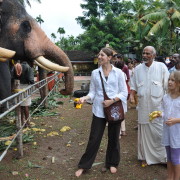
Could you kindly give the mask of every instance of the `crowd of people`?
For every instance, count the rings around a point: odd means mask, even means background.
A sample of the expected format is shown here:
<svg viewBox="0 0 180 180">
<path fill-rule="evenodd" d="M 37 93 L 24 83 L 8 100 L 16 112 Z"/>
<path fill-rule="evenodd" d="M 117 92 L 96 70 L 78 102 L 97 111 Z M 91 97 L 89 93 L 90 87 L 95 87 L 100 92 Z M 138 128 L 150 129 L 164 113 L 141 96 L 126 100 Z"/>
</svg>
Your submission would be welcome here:
<svg viewBox="0 0 180 180">
<path fill-rule="evenodd" d="M 77 177 L 81 176 L 83 172 L 91 168 L 97 154 L 107 121 L 103 108 L 111 105 L 117 101 L 122 101 L 124 112 L 126 113 L 128 108 L 127 107 L 135 104 L 138 112 L 138 141 L 137 145 L 138 149 L 138 158 L 141 162 L 143 167 L 154 164 L 167 164 L 168 180 L 180 180 L 180 56 L 177 52 L 171 56 L 168 63 L 162 58 L 156 56 L 156 51 L 154 47 L 150 46 L 146 46 L 143 50 L 142 55 L 142 63 L 136 59 L 130 59 L 130 57 L 126 63 L 123 60 L 123 56 L 119 54 L 114 55 L 112 49 L 107 47 L 100 50 L 98 57 L 99 67 L 92 72 L 90 87 L 90 90 L 87 96 L 81 97 L 79 101 L 81 104 L 90 99 L 93 103 L 92 108 L 93 117 L 89 139 L 85 152 L 81 158 L 78 165 L 78 170 L 74 173 Z M 108 142 L 104 167 L 102 169 L 103 172 L 109 169 L 111 173 L 116 173 L 120 160 L 120 146 L 119 137 L 126 135 L 125 120 L 121 123 L 108 123 Z M 101 72 L 106 92 L 111 99 L 107 100 L 103 100 L 103 92 L 99 72 Z M 149 121 L 149 113 L 156 111 L 162 112 L 152 121 Z"/>
</svg>

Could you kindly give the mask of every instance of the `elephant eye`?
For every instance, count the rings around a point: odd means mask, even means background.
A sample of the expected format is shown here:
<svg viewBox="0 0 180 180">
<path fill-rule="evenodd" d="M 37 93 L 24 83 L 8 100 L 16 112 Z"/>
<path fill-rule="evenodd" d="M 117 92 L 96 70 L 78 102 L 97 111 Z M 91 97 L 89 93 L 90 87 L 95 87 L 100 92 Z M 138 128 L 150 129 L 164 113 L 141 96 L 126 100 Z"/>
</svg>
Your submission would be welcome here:
<svg viewBox="0 0 180 180">
<path fill-rule="evenodd" d="M 21 27 L 23 31 L 23 32 L 27 33 L 31 32 L 31 27 L 29 22 L 28 21 L 24 21 L 21 23 Z"/>
</svg>

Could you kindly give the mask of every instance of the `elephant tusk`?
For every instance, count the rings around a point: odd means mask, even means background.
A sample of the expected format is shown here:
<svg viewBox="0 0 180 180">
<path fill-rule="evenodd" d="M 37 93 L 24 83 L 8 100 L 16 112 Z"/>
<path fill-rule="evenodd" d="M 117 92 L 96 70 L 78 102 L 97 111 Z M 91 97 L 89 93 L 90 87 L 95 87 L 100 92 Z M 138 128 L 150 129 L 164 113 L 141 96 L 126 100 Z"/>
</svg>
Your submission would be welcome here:
<svg viewBox="0 0 180 180">
<path fill-rule="evenodd" d="M 54 71 L 52 70 L 48 68 L 47 68 L 41 64 L 39 63 L 35 60 L 35 63 L 40 67 L 48 71 Z"/>
<path fill-rule="evenodd" d="M 3 61 L 5 61 L 6 58 L 6 60 L 12 58 L 15 54 L 17 52 L 3 48 L 0 47 L 0 59 Z"/>
<path fill-rule="evenodd" d="M 4 58 L 0 57 L 0 62 L 4 62 L 8 60 L 8 58 Z"/>
<path fill-rule="evenodd" d="M 55 71 L 62 72 L 67 72 L 69 69 L 69 67 L 67 67 L 59 66 L 59 65 L 52 62 L 48 60 L 42 56 L 38 56 L 40 57 L 36 58 L 36 62 L 37 61 L 42 65 L 47 68 L 51 69 Z"/>
</svg>

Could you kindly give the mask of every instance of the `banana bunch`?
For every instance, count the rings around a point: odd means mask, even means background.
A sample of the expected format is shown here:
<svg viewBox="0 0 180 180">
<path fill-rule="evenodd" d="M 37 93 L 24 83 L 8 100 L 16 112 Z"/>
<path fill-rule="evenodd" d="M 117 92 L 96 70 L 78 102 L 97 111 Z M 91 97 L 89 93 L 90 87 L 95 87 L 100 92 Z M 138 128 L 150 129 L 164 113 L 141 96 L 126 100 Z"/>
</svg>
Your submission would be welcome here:
<svg viewBox="0 0 180 180">
<path fill-rule="evenodd" d="M 82 104 L 80 104 L 78 103 L 79 99 L 80 98 L 76 98 L 75 100 L 74 98 L 74 107 L 77 109 L 81 109 L 82 108 Z"/>
<path fill-rule="evenodd" d="M 154 111 L 150 113 L 149 116 L 149 121 L 151 121 L 160 116 L 161 116 L 162 112 L 160 111 Z"/>
</svg>

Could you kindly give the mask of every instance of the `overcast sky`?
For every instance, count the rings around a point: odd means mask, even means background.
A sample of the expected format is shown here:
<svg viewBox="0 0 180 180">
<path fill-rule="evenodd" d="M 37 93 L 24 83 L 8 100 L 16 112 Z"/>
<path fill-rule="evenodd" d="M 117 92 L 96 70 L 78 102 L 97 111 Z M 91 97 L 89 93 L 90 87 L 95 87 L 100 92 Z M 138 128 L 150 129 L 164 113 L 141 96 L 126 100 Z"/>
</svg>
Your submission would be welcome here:
<svg viewBox="0 0 180 180">
<path fill-rule="evenodd" d="M 57 32 L 57 31 L 59 27 L 64 28 L 66 37 L 69 35 L 77 36 L 85 31 L 81 29 L 80 25 L 76 22 L 75 18 L 79 17 L 77 16 L 82 16 L 82 9 L 80 6 L 81 3 L 84 3 L 83 0 L 41 0 L 41 1 L 40 5 L 38 2 L 34 1 L 30 1 L 31 5 L 31 9 L 28 5 L 26 8 L 27 12 L 34 18 L 35 18 L 40 15 L 41 15 L 41 17 L 44 21 L 45 22 L 41 24 L 41 27 L 45 32 L 50 39 L 51 37 L 51 33 L 55 33 L 57 37 L 58 36 L 60 35 Z"/>
</svg>

